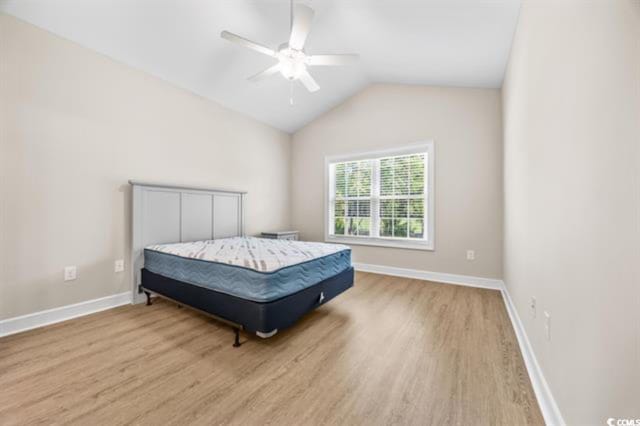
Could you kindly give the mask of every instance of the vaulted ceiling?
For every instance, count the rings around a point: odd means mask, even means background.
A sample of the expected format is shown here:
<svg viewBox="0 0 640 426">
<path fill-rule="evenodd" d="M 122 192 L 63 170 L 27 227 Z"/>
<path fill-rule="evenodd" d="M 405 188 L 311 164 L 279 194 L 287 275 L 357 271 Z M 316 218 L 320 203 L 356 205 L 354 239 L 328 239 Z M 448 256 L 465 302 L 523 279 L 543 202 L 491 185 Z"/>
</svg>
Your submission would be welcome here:
<svg viewBox="0 0 640 426">
<path fill-rule="evenodd" d="M 294 106 L 289 105 L 291 84 L 278 74 L 258 83 L 246 81 L 247 77 L 273 64 L 274 59 L 232 44 L 220 38 L 220 31 L 228 30 L 274 48 L 287 41 L 289 30 L 289 0 L 1 0 L 0 10 L 188 90 L 285 131 L 292 133 L 372 82 L 496 88 L 501 86 L 520 6 L 520 0 L 295 0 L 314 8 L 315 15 L 306 48 L 309 53 L 358 53 L 361 59 L 354 65 L 342 67 L 317 67 L 310 70 L 322 89 L 309 94 L 298 82 L 293 86 Z"/>
</svg>

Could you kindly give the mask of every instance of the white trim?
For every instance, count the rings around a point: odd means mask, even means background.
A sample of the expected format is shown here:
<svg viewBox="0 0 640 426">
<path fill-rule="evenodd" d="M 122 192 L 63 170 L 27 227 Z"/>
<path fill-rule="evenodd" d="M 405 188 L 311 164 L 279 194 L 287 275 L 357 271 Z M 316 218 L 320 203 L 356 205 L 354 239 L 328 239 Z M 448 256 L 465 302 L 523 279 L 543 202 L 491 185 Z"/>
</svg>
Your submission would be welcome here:
<svg viewBox="0 0 640 426">
<path fill-rule="evenodd" d="M 122 293 L 113 295 L 47 310 L 7 319 L 0 321 L 0 337 L 9 335 L 37 328 L 82 316 L 98 312 L 131 303 L 133 294 L 129 291 Z"/>
<path fill-rule="evenodd" d="M 188 191 L 199 191 L 195 193 L 206 192 L 231 193 L 234 194 L 246 194 L 248 191 L 242 191 L 230 189 L 220 189 L 197 186 L 192 186 L 172 184 L 165 184 L 157 182 L 153 182 L 143 181 L 131 179 L 128 183 L 133 186 L 140 186 L 150 188 L 172 189 L 176 189 Z"/>
<path fill-rule="evenodd" d="M 491 289 L 500 291 L 523 357 L 530 381 L 546 424 L 550 426 L 566 426 L 565 422 L 542 371 L 522 323 L 508 291 L 502 280 L 435 272 L 359 263 L 353 263 L 354 268 L 359 271 L 417 279 L 443 283 Z"/>
<path fill-rule="evenodd" d="M 433 245 L 426 241 L 420 240 L 383 238 L 351 236 L 328 236 L 324 241 L 328 243 L 336 243 L 348 245 L 360 245 L 382 247 L 387 247 L 405 249 L 415 250 L 434 251 Z"/>
<path fill-rule="evenodd" d="M 502 290 L 503 286 L 502 280 L 498 279 L 487 278 L 436 272 L 386 266 L 360 263 L 353 263 L 354 268 L 358 271 L 375 273 L 436 282 L 443 283 L 498 290 Z"/>
<path fill-rule="evenodd" d="M 402 146 L 370 151 L 361 151 L 344 154 L 327 156 L 324 158 L 331 163 L 347 161 L 354 161 L 366 159 L 375 159 L 389 156 L 414 154 L 424 152 L 426 145 L 433 144 L 433 140 L 427 140 Z"/>
<path fill-rule="evenodd" d="M 441 283 L 459 285 L 497 290 L 501 292 L 507 312 L 513 326 L 531 383 L 546 424 L 550 426 L 565 426 L 565 422 L 542 371 L 522 323 L 508 291 L 502 280 L 394 267 L 360 263 L 353 263 L 354 268 L 359 271 L 424 280 Z M 102 311 L 131 303 L 131 291 L 113 295 L 7 319 L 0 321 L 0 337 L 10 335 Z"/>
<path fill-rule="evenodd" d="M 325 156 L 324 173 L 324 236 L 325 241 L 333 241 L 348 244 L 426 250 L 435 251 L 435 189 L 436 185 L 435 178 L 435 145 L 433 140 L 426 140 L 421 142 L 403 146 L 379 150 L 354 153 L 341 155 Z M 339 162 L 365 160 L 369 159 L 374 160 L 390 156 L 407 155 L 426 152 L 427 156 L 426 162 L 427 172 L 425 176 L 425 201 L 427 205 L 425 216 L 426 220 L 424 225 L 427 235 L 427 240 L 421 240 L 376 238 L 370 237 L 336 236 L 330 235 L 329 223 L 331 219 L 329 209 L 332 186 L 330 168 L 331 164 Z M 375 203 L 371 204 L 371 215 L 374 211 Z M 372 223 L 376 221 L 372 219 Z"/>
<path fill-rule="evenodd" d="M 510 317 L 529 376 L 534 391 L 538 401 L 539 406 L 544 418 L 545 422 L 548 426 L 562 426 L 566 425 L 558 406 L 554 398 L 540 366 L 514 304 L 506 287 L 504 284 L 501 290 L 506 309 Z"/>
</svg>

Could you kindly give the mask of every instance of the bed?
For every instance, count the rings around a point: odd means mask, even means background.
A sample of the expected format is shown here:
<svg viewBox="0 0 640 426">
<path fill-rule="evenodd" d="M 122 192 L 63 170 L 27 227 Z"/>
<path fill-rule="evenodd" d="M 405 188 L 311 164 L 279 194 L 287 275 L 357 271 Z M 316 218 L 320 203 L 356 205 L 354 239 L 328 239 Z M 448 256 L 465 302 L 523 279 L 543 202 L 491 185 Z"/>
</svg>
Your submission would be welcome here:
<svg viewBox="0 0 640 426">
<path fill-rule="evenodd" d="M 239 334 L 241 330 L 267 338 L 292 325 L 304 314 L 324 304 L 353 286 L 354 277 L 349 246 L 344 245 L 244 237 L 244 192 L 151 184 L 132 181 L 133 189 L 133 240 L 132 251 L 134 304 L 143 301 L 152 304 L 152 295 L 157 295 L 211 316 L 232 326 L 235 333 L 234 346 L 240 346 Z"/>
</svg>

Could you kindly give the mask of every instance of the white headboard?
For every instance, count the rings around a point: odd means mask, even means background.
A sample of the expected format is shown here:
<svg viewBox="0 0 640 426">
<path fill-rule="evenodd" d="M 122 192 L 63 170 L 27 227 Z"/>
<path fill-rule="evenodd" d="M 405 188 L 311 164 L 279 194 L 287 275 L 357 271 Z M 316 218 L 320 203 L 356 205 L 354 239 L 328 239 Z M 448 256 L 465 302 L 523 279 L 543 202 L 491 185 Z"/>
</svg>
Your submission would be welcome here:
<svg viewBox="0 0 640 426">
<path fill-rule="evenodd" d="M 132 187 L 132 254 L 131 262 L 133 303 L 141 303 L 145 298 L 137 291 L 144 262 L 143 250 L 147 245 L 192 241 L 239 236 L 244 236 L 244 218 L 245 192 L 149 183 L 130 180 Z"/>
</svg>

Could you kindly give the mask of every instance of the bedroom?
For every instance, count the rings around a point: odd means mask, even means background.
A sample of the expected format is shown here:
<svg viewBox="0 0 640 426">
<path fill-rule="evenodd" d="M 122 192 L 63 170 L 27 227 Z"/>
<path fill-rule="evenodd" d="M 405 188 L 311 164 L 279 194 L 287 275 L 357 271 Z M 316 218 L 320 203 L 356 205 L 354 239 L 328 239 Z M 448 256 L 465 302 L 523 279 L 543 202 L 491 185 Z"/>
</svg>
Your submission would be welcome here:
<svg viewBox="0 0 640 426">
<path fill-rule="evenodd" d="M 586 425 L 627 424 L 640 418 L 637 390 L 640 377 L 640 5 L 637 0 L 337 1 L 333 0 L 159 1 L 0 0 L 0 424 L 194 424 L 561 424 Z M 338 66 L 320 66 L 318 55 L 333 55 Z"/>
</svg>

